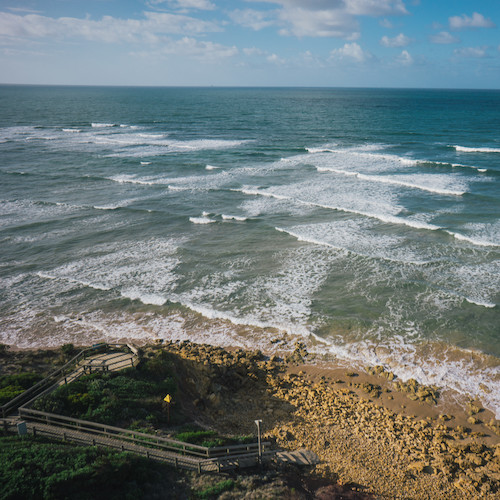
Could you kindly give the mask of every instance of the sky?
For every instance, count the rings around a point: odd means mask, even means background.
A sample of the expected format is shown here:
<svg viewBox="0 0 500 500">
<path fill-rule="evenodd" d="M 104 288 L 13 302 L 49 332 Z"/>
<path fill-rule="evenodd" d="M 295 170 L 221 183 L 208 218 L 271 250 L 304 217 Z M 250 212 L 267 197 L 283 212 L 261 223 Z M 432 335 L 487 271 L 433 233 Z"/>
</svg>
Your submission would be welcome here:
<svg viewBox="0 0 500 500">
<path fill-rule="evenodd" d="M 0 83 L 86 85 L 361 87 L 458 88 L 500 89 L 500 0 L 0 0 Z"/>
</svg>

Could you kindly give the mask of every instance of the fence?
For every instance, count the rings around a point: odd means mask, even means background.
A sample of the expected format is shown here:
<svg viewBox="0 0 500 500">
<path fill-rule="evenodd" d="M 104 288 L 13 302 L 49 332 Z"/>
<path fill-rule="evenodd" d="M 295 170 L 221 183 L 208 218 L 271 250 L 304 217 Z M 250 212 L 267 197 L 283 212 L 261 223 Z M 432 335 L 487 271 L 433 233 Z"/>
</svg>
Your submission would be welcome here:
<svg viewBox="0 0 500 500">
<path fill-rule="evenodd" d="M 104 344 L 97 344 L 81 351 L 64 365 L 55 370 L 42 380 L 0 407 L 0 413 L 3 419 L 11 413 L 17 410 L 20 406 L 28 404 L 50 390 L 61 381 L 64 380 L 67 384 L 69 375 L 75 372 L 75 369 L 80 362 L 91 355 L 111 349 L 127 349 L 136 357 L 138 350 L 127 344 Z M 81 375 L 85 374 L 82 371 Z"/>
</svg>

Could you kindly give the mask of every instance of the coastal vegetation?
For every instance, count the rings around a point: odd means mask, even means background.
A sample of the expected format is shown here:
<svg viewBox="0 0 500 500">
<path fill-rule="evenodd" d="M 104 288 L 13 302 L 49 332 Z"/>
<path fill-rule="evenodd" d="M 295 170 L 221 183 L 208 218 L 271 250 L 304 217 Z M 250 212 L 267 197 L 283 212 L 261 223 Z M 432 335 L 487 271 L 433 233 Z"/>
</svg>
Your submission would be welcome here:
<svg viewBox="0 0 500 500">
<path fill-rule="evenodd" d="M 363 370 L 319 365 L 301 341 L 286 353 L 269 357 L 258 351 L 229 350 L 207 345 L 168 342 L 142 347 L 140 365 L 117 372 L 103 372 L 85 376 L 39 399 L 36 404 L 38 409 L 167 436 L 190 443 L 208 446 L 256 441 L 254 420 L 263 419 L 263 437 L 285 450 L 311 450 L 321 459 L 319 464 L 299 469 L 295 465 L 271 464 L 263 471 L 200 476 L 156 465 L 142 475 L 144 459 L 95 449 L 79 448 L 75 464 L 66 455 L 71 446 L 63 442 L 48 448 L 47 442 L 32 438 L 4 437 L 2 443 L 2 474 L 7 474 L 2 498 L 22 498 L 9 495 L 10 485 L 22 477 L 9 464 L 14 461 L 23 472 L 34 470 L 33 479 L 23 486 L 41 494 L 40 498 L 53 498 L 53 491 L 63 492 L 71 486 L 63 478 L 74 478 L 75 483 L 90 476 L 89 484 L 99 485 L 101 471 L 112 478 L 133 477 L 141 492 L 147 491 L 150 498 L 220 498 L 229 499 L 284 498 L 297 499 L 318 498 L 399 498 L 497 498 L 500 488 L 500 455 L 499 422 L 476 401 L 469 401 L 462 412 L 444 412 L 439 388 L 421 386 L 411 379 L 403 382 L 382 367 L 377 366 Z M 33 376 L 6 370 L 0 380 L 5 387 Z M 167 413 L 163 399 L 166 393 L 172 396 L 172 408 Z M 27 363 L 33 374 L 41 366 Z M 132 484 L 121 497 L 137 490 Z M 25 353 L 27 360 L 36 357 L 33 353 Z M 169 497 L 167 491 L 175 491 L 177 496 Z M 59 351 L 53 361 L 64 355 Z"/>
</svg>

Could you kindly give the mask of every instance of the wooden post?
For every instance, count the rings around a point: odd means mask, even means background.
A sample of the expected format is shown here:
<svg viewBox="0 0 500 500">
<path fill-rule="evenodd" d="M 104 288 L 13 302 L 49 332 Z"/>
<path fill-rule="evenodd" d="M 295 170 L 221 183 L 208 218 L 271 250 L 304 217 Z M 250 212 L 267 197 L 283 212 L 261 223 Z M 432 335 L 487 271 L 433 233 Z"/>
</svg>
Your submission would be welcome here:
<svg viewBox="0 0 500 500">
<path fill-rule="evenodd" d="M 201 468 L 201 462 L 198 462 L 198 472 L 200 475 L 202 471 Z"/>
<path fill-rule="evenodd" d="M 176 470 L 178 470 L 178 459 L 176 456 L 174 459 L 174 462 Z"/>
</svg>

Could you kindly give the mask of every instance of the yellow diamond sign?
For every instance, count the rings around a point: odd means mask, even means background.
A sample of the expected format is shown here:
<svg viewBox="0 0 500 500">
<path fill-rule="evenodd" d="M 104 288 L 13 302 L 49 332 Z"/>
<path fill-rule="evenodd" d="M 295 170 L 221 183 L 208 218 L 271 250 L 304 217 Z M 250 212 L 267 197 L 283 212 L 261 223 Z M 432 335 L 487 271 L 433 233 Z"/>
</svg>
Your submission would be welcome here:
<svg viewBox="0 0 500 500">
<path fill-rule="evenodd" d="M 170 403 L 172 400 L 171 396 L 168 393 L 164 399 L 165 402 Z"/>
</svg>

